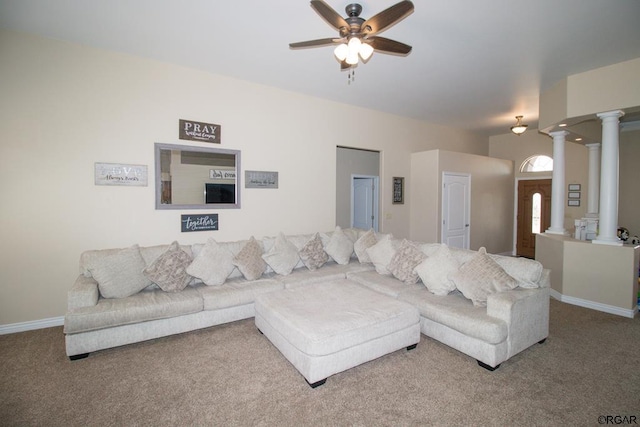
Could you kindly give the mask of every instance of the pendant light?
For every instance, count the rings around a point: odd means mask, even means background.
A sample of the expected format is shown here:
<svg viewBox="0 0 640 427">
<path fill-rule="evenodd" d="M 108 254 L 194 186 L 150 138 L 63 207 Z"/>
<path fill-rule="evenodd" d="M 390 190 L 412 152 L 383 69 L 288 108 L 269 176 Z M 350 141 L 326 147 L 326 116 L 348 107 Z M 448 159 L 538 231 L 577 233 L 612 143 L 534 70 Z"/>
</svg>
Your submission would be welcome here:
<svg viewBox="0 0 640 427">
<path fill-rule="evenodd" d="M 516 125 L 510 128 L 513 133 L 519 136 L 520 135 L 526 131 L 528 125 L 520 123 L 523 117 L 524 116 L 520 115 L 515 117 L 517 121 Z"/>
</svg>

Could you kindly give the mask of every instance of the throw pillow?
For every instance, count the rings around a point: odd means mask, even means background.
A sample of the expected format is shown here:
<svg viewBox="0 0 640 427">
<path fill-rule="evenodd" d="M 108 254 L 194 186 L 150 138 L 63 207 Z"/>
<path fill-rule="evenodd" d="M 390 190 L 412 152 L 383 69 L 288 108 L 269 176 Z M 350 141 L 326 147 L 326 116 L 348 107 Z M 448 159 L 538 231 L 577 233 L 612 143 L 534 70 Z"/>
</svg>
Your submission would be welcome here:
<svg viewBox="0 0 640 427">
<path fill-rule="evenodd" d="M 393 256 L 388 266 L 388 269 L 397 279 L 409 284 L 415 284 L 418 280 L 418 275 L 413 269 L 428 257 L 412 243 L 404 238 L 399 247 Z"/>
<path fill-rule="evenodd" d="M 247 280 L 255 280 L 261 277 L 265 271 L 267 266 L 266 262 L 262 259 L 263 249 L 253 236 L 250 239 L 240 251 L 233 259 L 233 263 L 240 271 Z"/>
<path fill-rule="evenodd" d="M 455 272 L 459 269 L 459 264 L 452 255 L 448 247 L 443 244 L 430 256 L 429 256 L 415 268 L 415 272 L 417 273 L 424 284 L 430 292 L 436 295 L 446 295 L 456 289 L 456 285 L 449 279 L 449 275 Z"/>
<path fill-rule="evenodd" d="M 177 292 L 183 290 L 193 278 L 186 271 L 187 267 L 191 264 L 192 258 L 185 252 L 180 247 L 177 241 L 174 241 L 164 253 L 163 253 L 154 261 L 148 267 L 143 270 L 143 274 L 151 281 L 159 286 L 163 291 L 170 292 Z"/>
<path fill-rule="evenodd" d="M 261 256 L 265 261 L 277 274 L 284 275 L 290 274 L 300 259 L 297 248 L 293 243 L 289 242 L 282 232 L 276 237 L 273 245 L 269 251 Z"/>
<path fill-rule="evenodd" d="M 396 245 L 391 234 L 388 234 L 375 244 L 366 250 L 366 252 L 370 260 L 374 265 L 376 272 L 381 275 L 391 275 L 391 272 L 387 269 L 396 251 Z"/>
<path fill-rule="evenodd" d="M 461 266 L 457 272 L 452 273 L 449 277 L 455 284 L 465 297 L 471 300 L 475 306 L 486 306 L 487 297 L 494 293 L 506 291 L 514 288 L 518 286 L 518 281 L 508 274 L 486 253 L 486 249 L 483 246 L 470 260 Z"/>
<path fill-rule="evenodd" d="M 227 249 L 210 237 L 199 253 L 191 264 L 187 268 L 187 273 L 203 281 L 206 285 L 213 286 L 222 285 L 234 269 L 233 258 L 233 254 Z"/>
<path fill-rule="evenodd" d="M 307 268 L 312 271 L 315 270 L 325 264 L 328 260 L 328 256 L 323 248 L 322 242 L 318 233 L 316 233 L 313 238 L 306 243 L 299 252 L 299 256 Z"/>
<path fill-rule="evenodd" d="M 324 251 L 337 263 L 343 265 L 348 264 L 354 249 L 354 244 L 350 238 L 344 233 L 341 227 L 337 226 L 335 230 L 324 247 Z"/>
<path fill-rule="evenodd" d="M 354 244 L 354 250 L 358 259 L 360 263 L 371 263 L 369 256 L 366 251 L 378 242 L 374 230 L 370 229 L 357 240 Z"/>
<path fill-rule="evenodd" d="M 143 271 L 146 267 L 146 264 L 140 253 L 138 245 L 133 245 L 132 247 L 120 250 L 114 254 L 106 256 L 96 261 L 95 263 L 89 270 L 92 276 L 98 283 L 98 288 L 103 298 L 124 298 L 135 294 L 153 283 L 143 275 Z"/>
</svg>

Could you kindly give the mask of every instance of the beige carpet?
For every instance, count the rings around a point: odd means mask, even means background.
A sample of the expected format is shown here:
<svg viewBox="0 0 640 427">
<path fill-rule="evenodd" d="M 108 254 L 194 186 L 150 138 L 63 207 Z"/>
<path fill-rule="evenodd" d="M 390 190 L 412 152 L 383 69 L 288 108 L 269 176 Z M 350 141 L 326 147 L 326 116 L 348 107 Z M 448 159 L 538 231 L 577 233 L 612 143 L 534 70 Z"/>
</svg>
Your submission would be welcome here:
<svg viewBox="0 0 640 427">
<path fill-rule="evenodd" d="M 194 332 L 94 353 L 87 359 L 71 362 L 65 356 L 62 328 L 54 328 L 0 336 L 0 426 L 102 426 L 106 425 L 201 426 L 257 425 L 272 426 L 314 425 L 417 425 L 599 425 L 598 416 L 635 416 L 640 425 L 640 319 L 627 319 L 565 304 L 551 300 L 550 336 L 545 344 L 536 345 L 506 362 L 493 373 L 480 368 L 473 359 L 424 336 L 416 350 L 396 352 L 329 378 L 324 386 L 312 390 L 302 377 L 256 329 L 251 319 Z"/>
</svg>

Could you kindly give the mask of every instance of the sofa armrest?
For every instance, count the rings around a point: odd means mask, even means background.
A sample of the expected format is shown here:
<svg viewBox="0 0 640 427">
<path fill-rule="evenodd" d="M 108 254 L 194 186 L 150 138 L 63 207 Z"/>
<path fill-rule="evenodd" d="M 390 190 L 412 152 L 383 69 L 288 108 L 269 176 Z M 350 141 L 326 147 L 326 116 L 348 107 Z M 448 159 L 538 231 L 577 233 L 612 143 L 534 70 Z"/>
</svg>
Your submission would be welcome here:
<svg viewBox="0 0 640 427">
<path fill-rule="evenodd" d="M 508 328 L 509 357 L 514 355 L 534 344 L 547 338 L 549 326 L 549 287 L 542 287 L 535 289 L 515 289 L 490 295 L 487 300 L 487 315 L 506 321 Z"/>
<path fill-rule="evenodd" d="M 79 275 L 73 286 L 68 292 L 67 298 L 68 308 L 69 311 L 83 307 L 96 306 L 99 296 L 98 283 L 91 277 L 86 277 L 83 275 Z"/>
</svg>

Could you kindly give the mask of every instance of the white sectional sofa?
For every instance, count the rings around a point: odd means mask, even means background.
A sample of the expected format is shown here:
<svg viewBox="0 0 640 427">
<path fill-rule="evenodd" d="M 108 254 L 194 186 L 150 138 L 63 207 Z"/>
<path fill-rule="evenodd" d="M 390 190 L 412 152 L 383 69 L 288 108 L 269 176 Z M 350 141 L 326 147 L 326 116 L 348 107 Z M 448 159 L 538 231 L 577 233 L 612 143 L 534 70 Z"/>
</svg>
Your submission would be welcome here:
<svg viewBox="0 0 640 427">
<path fill-rule="evenodd" d="M 68 306 L 64 329 L 67 355 L 73 360 L 82 358 L 95 351 L 212 326 L 255 316 L 254 301 L 258 295 L 287 288 L 294 288 L 322 282 L 344 279 L 413 305 L 419 310 L 421 332 L 476 359 L 481 366 L 491 370 L 507 359 L 547 337 L 549 305 L 549 273 L 538 262 L 526 259 L 485 254 L 484 250 L 469 251 L 397 239 L 392 236 L 356 229 L 341 230 L 338 226 L 333 232 L 302 235 L 269 237 L 236 242 L 220 242 L 210 239 L 204 244 L 180 246 L 175 242 L 169 245 L 85 251 L 80 258 L 80 274 L 68 294 Z"/>
</svg>

